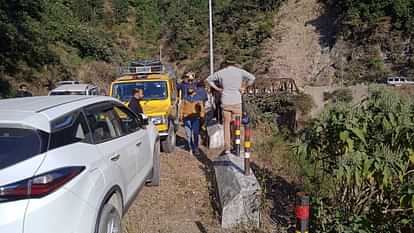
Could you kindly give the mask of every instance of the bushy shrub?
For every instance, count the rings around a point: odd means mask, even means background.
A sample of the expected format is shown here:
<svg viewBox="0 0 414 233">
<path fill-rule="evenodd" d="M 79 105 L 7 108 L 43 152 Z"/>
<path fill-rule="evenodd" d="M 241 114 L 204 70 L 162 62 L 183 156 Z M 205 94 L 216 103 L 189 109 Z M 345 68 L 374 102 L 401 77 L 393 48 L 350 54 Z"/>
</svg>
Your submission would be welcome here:
<svg viewBox="0 0 414 233">
<path fill-rule="evenodd" d="M 414 138 L 414 105 L 408 100 L 388 91 L 380 90 L 374 90 L 368 99 L 356 107 L 343 103 L 337 104 L 328 109 L 305 129 L 295 148 L 298 162 L 302 165 L 308 190 L 312 192 L 314 199 L 313 226 L 316 232 L 414 232 L 414 156 L 413 152 Z"/>
</svg>

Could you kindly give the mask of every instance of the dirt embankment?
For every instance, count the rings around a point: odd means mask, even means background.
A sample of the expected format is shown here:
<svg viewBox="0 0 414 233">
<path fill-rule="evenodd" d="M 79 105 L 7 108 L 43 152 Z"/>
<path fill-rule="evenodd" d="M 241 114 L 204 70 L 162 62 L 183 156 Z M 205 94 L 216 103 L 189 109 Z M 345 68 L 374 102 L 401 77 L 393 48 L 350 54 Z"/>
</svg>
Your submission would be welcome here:
<svg viewBox="0 0 414 233">
<path fill-rule="evenodd" d="M 334 26 L 331 17 L 327 14 L 323 4 L 318 0 L 288 0 L 280 9 L 275 17 L 275 26 L 272 34 L 272 38 L 265 43 L 265 59 L 270 61 L 266 78 L 291 78 L 295 80 L 299 86 L 303 86 L 308 83 L 317 81 L 325 85 L 330 83 L 335 71 L 332 66 L 331 53 L 331 48 L 333 44 Z"/>
</svg>

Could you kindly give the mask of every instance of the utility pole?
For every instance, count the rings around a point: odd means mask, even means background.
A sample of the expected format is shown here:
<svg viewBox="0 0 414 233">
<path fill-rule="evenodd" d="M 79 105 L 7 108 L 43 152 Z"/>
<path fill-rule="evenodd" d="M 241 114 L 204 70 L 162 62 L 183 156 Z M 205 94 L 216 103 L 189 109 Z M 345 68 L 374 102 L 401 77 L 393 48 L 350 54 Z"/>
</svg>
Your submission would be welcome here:
<svg viewBox="0 0 414 233">
<path fill-rule="evenodd" d="M 209 19 L 210 43 L 210 74 L 213 74 L 214 72 L 214 55 L 213 38 L 213 13 L 212 4 L 212 0 L 209 0 Z"/>
<path fill-rule="evenodd" d="M 160 42 L 159 53 L 159 59 L 161 63 L 162 61 L 162 45 Z"/>
</svg>

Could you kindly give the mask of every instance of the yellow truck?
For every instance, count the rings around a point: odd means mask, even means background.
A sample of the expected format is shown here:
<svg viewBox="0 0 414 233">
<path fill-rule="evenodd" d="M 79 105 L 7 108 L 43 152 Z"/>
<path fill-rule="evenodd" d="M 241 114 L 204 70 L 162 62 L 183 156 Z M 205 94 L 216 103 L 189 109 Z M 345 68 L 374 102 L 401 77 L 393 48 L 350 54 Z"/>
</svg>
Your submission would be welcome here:
<svg viewBox="0 0 414 233">
<path fill-rule="evenodd" d="M 143 61 L 131 62 L 128 67 L 124 67 L 120 68 L 120 75 L 116 80 L 112 82 L 110 89 L 110 96 L 119 99 L 127 105 L 132 96 L 133 89 L 142 89 L 144 93 L 144 97 L 141 103 L 144 113 L 154 125 L 158 128 L 161 141 L 161 147 L 164 152 L 171 153 L 175 151 L 176 137 L 176 130 L 178 126 L 179 115 L 178 110 L 178 98 L 175 74 L 173 70 L 168 68 L 159 61 L 152 61 L 147 60 Z"/>
</svg>

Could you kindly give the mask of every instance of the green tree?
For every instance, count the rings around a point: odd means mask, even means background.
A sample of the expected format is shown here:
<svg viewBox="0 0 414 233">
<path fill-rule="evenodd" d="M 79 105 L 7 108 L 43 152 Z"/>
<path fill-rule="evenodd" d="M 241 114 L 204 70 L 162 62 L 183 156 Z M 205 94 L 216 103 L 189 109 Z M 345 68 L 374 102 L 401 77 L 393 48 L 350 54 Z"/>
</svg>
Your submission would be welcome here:
<svg viewBox="0 0 414 233">
<path fill-rule="evenodd" d="M 72 3 L 72 7 L 73 11 L 78 18 L 83 22 L 91 23 L 95 25 L 104 18 L 104 0 L 73 0 Z"/>
<path fill-rule="evenodd" d="M 55 58 L 53 54 L 48 48 L 48 41 L 42 29 L 41 21 L 45 8 L 45 1 L 39 0 L 28 1 L 22 0 L 5 0 L 0 2 L 0 72 L 3 71 L 9 74 L 16 74 L 22 66 L 36 67 L 38 68 L 44 64 L 53 62 Z"/>
<path fill-rule="evenodd" d="M 112 3 L 112 9 L 114 13 L 114 23 L 117 24 L 127 22 L 128 12 L 129 8 L 129 4 L 128 0 L 113 0 Z"/>
<path fill-rule="evenodd" d="M 161 12 L 160 8 L 159 1 L 145 0 L 135 0 L 130 2 L 131 6 L 135 9 L 136 19 L 136 27 L 138 36 L 140 41 L 141 41 L 139 49 L 137 52 L 137 57 L 142 58 L 146 58 L 154 56 L 158 53 L 160 44 L 161 32 Z"/>
</svg>

